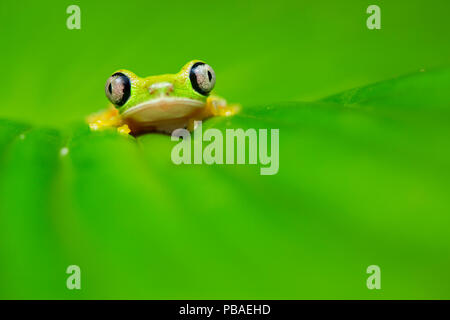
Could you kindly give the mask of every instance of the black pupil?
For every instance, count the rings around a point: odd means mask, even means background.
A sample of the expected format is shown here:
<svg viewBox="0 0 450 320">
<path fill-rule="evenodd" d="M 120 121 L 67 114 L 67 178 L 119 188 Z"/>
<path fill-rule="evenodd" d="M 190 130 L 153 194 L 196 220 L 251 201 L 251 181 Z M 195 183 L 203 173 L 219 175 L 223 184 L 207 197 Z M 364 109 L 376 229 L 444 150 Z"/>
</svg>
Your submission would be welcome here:
<svg viewBox="0 0 450 320">
<path fill-rule="evenodd" d="M 197 76 L 195 70 L 196 72 L 197 67 L 204 65 L 206 64 L 202 62 L 196 62 L 191 68 L 189 76 L 193 89 L 199 93 L 206 96 L 208 95 L 210 90 L 204 90 L 206 89 L 200 87 L 197 81 Z M 212 73 L 208 70 L 207 72 L 209 80 L 210 82 L 212 78 Z"/>
<path fill-rule="evenodd" d="M 111 101 L 117 106 L 121 106 L 125 104 L 129 98 L 130 97 L 131 89 L 131 84 L 130 79 L 124 74 L 119 72 L 112 75 L 114 79 L 115 85 L 121 85 L 123 89 L 122 93 L 118 100 L 119 101 Z M 112 85 L 111 82 L 108 86 L 108 90 L 112 95 Z"/>
</svg>

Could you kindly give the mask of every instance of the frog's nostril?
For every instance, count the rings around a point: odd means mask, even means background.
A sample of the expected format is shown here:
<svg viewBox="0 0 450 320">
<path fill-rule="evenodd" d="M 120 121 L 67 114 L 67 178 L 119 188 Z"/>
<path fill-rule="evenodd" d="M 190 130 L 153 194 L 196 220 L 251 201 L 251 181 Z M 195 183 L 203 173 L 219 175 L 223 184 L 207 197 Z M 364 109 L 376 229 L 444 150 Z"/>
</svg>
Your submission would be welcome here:
<svg viewBox="0 0 450 320">
<path fill-rule="evenodd" d="M 173 84 L 168 82 L 158 82 L 160 83 L 155 83 L 150 86 L 149 89 L 149 93 L 152 94 L 157 92 L 168 95 L 169 93 L 173 91 Z"/>
</svg>

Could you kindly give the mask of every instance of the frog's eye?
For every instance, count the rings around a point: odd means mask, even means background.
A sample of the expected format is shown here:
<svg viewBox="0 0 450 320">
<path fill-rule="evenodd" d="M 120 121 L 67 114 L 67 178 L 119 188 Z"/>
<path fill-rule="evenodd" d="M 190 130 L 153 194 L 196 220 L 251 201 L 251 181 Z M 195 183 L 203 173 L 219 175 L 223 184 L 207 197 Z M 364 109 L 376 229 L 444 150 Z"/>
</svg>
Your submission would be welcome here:
<svg viewBox="0 0 450 320">
<path fill-rule="evenodd" d="M 105 88 L 105 92 L 108 99 L 116 106 L 121 106 L 125 104 L 130 97 L 131 83 L 129 78 L 124 74 L 119 72 L 114 74 L 107 80 Z"/>
<path fill-rule="evenodd" d="M 194 90 L 203 95 L 208 95 L 214 87 L 216 79 L 215 74 L 212 68 L 208 65 L 202 62 L 196 62 L 191 68 L 189 76 L 192 86 Z"/>
</svg>

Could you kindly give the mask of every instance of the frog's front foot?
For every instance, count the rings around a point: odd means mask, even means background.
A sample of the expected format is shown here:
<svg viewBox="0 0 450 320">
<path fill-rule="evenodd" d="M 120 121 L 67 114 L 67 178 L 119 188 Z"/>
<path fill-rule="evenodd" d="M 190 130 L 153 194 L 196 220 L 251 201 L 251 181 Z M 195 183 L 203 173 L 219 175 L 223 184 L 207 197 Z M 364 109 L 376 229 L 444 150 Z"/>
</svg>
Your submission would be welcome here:
<svg viewBox="0 0 450 320">
<path fill-rule="evenodd" d="M 125 124 L 117 128 L 117 131 L 121 134 L 126 135 L 130 134 L 131 131 L 127 124 Z"/>
<path fill-rule="evenodd" d="M 126 131 L 130 132 L 128 126 L 122 124 L 122 122 L 117 110 L 118 109 L 112 108 L 91 115 L 87 118 L 87 122 L 91 130 L 95 131 L 113 127 L 117 127 L 119 132 Z"/>
<path fill-rule="evenodd" d="M 236 104 L 232 105 L 227 105 L 227 101 L 223 99 L 218 97 L 212 96 L 208 98 L 206 103 L 207 105 L 206 107 L 209 112 L 211 116 L 231 116 L 237 114 L 240 110 L 241 106 Z"/>
</svg>

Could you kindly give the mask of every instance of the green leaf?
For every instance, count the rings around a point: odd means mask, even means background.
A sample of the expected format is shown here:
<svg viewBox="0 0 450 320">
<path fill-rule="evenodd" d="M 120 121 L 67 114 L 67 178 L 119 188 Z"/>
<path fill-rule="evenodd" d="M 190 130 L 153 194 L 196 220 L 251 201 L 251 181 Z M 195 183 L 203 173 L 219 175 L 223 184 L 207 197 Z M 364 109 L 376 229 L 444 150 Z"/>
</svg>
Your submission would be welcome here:
<svg viewBox="0 0 450 320">
<path fill-rule="evenodd" d="M 114 131 L 90 132 L 85 125 L 76 126 L 64 133 L 39 128 L 26 131 L 24 139 L 11 140 L 25 130 L 24 126 L 5 121 L 0 122 L 2 159 L 0 190 L 0 219 L 1 297 L 42 298 L 190 298 L 266 299 L 332 298 L 449 298 L 449 291 L 441 284 L 450 282 L 448 252 L 450 241 L 448 232 L 450 201 L 448 196 L 450 172 L 449 94 L 450 73 L 449 69 L 420 73 L 345 92 L 317 102 L 292 102 L 243 107 L 241 114 L 228 118 L 212 118 L 203 123 L 203 132 L 209 128 L 228 129 L 280 129 L 280 165 L 278 175 L 260 176 L 260 165 L 174 165 L 170 156 L 175 142 L 165 135 L 149 134 L 135 138 L 122 136 Z M 372 264 L 380 265 L 383 275 L 383 291 L 373 292 L 365 288 L 366 268 Z M 65 268 L 71 264 L 80 265 L 82 272 L 82 291 L 76 292 L 65 289 Z"/>
</svg>

